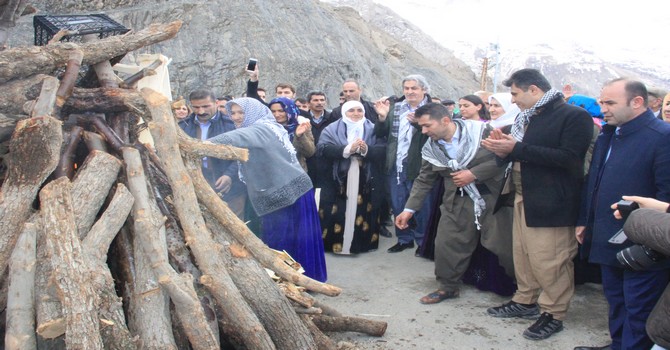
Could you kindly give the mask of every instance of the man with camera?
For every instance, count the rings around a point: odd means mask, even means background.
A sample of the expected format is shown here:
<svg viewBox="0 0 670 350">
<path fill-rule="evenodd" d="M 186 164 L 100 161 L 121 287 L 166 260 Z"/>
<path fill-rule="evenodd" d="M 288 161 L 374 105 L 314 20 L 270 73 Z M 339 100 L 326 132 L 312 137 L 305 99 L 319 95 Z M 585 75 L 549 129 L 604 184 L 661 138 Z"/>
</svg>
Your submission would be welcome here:
<svg viewBox="0 0 670 350">
<path fill-rule="evenodd" d="M 577 239 L 582 245 L 583 256 L 588 256 L 589 261 L 600 265 L 604 292 L 609 305 L 609 329 L 612 340 L 611 349 L 649 349 L 653 344 L 645 330 L 645 322 L 668 282 L 670 275 L 667 262 L 660 262 L 643 271 L 636 271 L 620 263 L 617 258 L 617 253 L 635 244 L 618 232 L 624 224 L 612 215 L 611 204 L 617 202 L 624 193 L 670 201 L 670 126 L 657 119 L 648 107 L 646 86 L 638 81 L 622 78 L 606 83 L 601 92 L 599 101 L 606 123 L 595 144 L 587 182 L 584 188 L 582 205 L 575 233 Z M 593 347 L 579 347 L 575 349 L 589 349 Z"/>
<path fill-rule="evenodd" d="M 637 244 L 623 250 L 616 255 L 620 261 L 632 261 L 634 266 L 644 267 L 650 264 L 655 264 L 662 260 L 666 260 L 670 255 L 670 213 L 670 207 L 669 203 L 659 201 L 652 198 L 633 196 L 623 196 L 624 200 L 639 203 L 640 210 L 634 212 L 625 220 L 624 229 L 629 239 Z M 656 345 L 652 350 L 670 349 L 670 285 L 668 285 L 660 299 L 647 319 L 646 326 L 647 333 Z M 621 218 L 618 209 L 614 216 Z M 617 209 L 615 204 L 612 209 Z"/>
</svg>

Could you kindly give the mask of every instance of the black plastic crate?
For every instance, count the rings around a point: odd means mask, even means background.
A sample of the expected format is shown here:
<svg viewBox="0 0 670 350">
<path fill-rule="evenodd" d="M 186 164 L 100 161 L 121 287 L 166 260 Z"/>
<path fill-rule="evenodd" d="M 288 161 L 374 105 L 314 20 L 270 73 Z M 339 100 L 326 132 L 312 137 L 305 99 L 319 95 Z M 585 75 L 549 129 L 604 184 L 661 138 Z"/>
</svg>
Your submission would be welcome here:
<svg viewBox="0 0 670 350">
<path fill-rule="evenodd" d="M 42 46 L 47 44 L 53 37 L 57 33 L 61 30 L 67 30 L 73 33 L 64 36 L 60 41 L 81 41 L 83 36 L 89 34 L 98 34 L 99 38 L 127 33 L 130 30 L 104 14 L 91 14 L 89 15 L 70 15 L 48 16 L 33 16 L 33 22 L 35 33 L 34 43 L 38 46 Z"/>
</svg>

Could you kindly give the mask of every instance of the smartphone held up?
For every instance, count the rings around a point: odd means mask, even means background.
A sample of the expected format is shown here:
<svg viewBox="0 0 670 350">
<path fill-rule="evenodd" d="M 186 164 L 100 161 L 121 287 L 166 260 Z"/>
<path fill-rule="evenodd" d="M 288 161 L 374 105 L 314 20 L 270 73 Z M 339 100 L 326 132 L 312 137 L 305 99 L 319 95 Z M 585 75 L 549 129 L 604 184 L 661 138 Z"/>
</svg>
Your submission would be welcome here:
<svg viewBox="0 0 670 350">
<path fill-rule="evenodd" d="M 250 58 L 247 65 L 246 70 L 249 72 L 251 72 L 255 71 L 257 63 L 257 59 L 253 58 Z"/>
</svg>

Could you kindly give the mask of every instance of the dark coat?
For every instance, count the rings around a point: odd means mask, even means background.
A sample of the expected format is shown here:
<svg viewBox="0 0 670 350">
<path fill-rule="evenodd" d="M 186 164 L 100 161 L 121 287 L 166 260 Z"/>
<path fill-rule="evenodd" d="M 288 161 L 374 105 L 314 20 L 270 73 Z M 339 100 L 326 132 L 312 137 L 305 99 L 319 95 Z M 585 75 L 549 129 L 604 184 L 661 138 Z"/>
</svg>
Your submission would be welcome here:
<svg viewBox="0 0 670 350">
<path fill-rule="evenodd" d="M 578 216 L 585 155 L 591 141 L 593 128 L 591 116 L 582 108 L 567 104 L 562 99 L 558 98 L 545 105 L 536 115 L 531 117 L 522 142 L 517 142 L 507 160 L 520 161 L 522 190 L 526 224 L 529 227 L 557 227 L 574 226 Z"/>
<path fill-rule="evenodd" d="M 330 161 L 323 159 L 323 156 L 318 152 L 306 159 L 306 162 L 308 170 L 308 174 L 313 183 L 315 188 L 322 188 L 327 178 L 332 176 L 330 170 Z M 312 128 L 311 131 L 314 138 L 314 144 L 317 145 L 322 131 L 328 126 L 340 118 L 337 118 L 330 112 L 325 111 L 320 123 L 316 124 L 311 116 L 309 116 Z"/>
<path fill-rule="evenodd" d="M 615 253 L 633 244 L 629 241 L 619 244 L 614 244 L 607 242 L 623 225 L 622 220 L 616 220 L 612 214 L 611 205 L 619 201 L 623 195 L 631 195 L 655 198 L 670 203 L 670 125 L 655 118 L 650 109 L 647 112 L 620 126 L 619 135 L 615 135 L 615 127 L 606 125 L 599 136 L 594 147 L 592 160 L 578 223 L 579 226 L 587 226 L 586 241 L 584 252 L 588 254 L 590 262 L 620 267 Z"/>
<path fill-rule="evenodd" d="M 650 209 L 640 209 L 633 212 L 626 221 L 624 229 L 628 237 L 633 241 L 646 246 L 662 254 L 667 257 L 670 257 L 670 214 L 660 212 Z M 665 287 L 664 292 L 649 316 L 646 325 L 646 329 L 649 336 L 655 343 L 667 349 L 670 349 L 670 285 Z"/>
<path fill-rule="evenodd" d="M 218 178 L 224 175 L 229 176 L 232 180 L 231 188 L 224 198 L 236 196 L 245 192 L 245 185 L 239 180 L 238 169 L 238 165 L 237 161 L 231 160 L 225 160 L 209 157 L 208 161 L 210 164 L 209 168 L 202 168 L 203 174 L 212 188 L 215 188 L 215 183 Z M 207 139 L 235 129 L 235 125 L 229 117 L 222 115 L 219 111 L 210 119 L 211 124 L 208 130 Z M 200 127 L 194 113 L 179 121 L 179 125 L 185 133 L 191 137 L 196 138 L 198 130 Z"/>
</svg>

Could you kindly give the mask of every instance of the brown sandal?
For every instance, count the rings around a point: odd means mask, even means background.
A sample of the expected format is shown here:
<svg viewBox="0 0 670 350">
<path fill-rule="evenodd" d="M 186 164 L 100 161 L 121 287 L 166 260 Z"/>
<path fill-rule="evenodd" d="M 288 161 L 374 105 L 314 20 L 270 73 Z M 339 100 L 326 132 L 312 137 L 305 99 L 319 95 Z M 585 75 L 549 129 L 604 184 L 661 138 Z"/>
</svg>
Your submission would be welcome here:
<svg viewBox="0 0 670 350">
<path fill-rule="evenodd" d="M 435 304 L 447 299 L 457 298 L 460 294 L 458 290 L 450 291 L 437 290 L 437 291 L 431 293 L 425 296 L 420 299 L 420 303 L 425 304 Z"/>
</svg>

